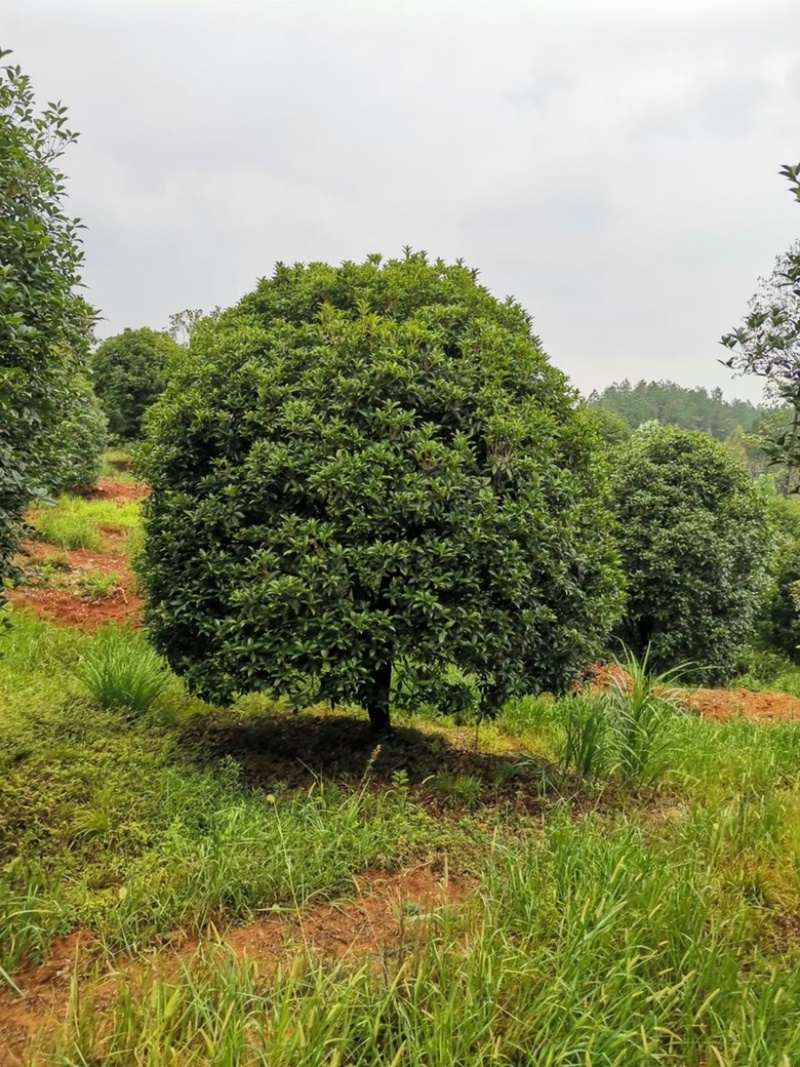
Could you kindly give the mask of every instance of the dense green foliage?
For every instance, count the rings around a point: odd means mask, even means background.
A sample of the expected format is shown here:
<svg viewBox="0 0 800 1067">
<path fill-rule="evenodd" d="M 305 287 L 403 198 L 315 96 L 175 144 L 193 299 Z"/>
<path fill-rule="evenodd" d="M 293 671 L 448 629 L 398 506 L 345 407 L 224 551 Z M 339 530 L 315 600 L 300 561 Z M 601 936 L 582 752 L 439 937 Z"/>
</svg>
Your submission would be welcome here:
<svg viewBox="0 0 800 1067">
<path fill-rule="evenodd" d="M 156 644 L 193 689 L 222 701 L 238 690 L 273 688 L 292 692 L 312 679 L 320 696 L 364 704 L 376 724 L 387 722 L 391 669 L 405 662 L 429 668 L 450 662 L 476 674 L 488 708 L 520 690 L 563 689 L 606 637 L 618 611 L 619 574 L 604 502 L 605 478 L 593 424 L 541 351 L 522 307 L 494 300 L 467 269 L 408 254 L 405 260 L 342 265 L 282 266 L 229 313 L 196 328 L 188 356 L 152 416 L 147 471 L 152 490 L 144 573 L 149 591 L 148 621 Z"/>
<path fill-rule="evenodd" d="M 710 680 L 723 680 L 733 674 L 737 653 L 750 635 L 766 586 L 773 537 L 764 495 L 751 483 L 745 470 L 730 456 L 725 447 L 703 434 L 656 426 L 636 433 L 624 452 L 618 454 L 612 494 L 618 521 L 618 537 L 628 584 L 628 598 L 620 636 L 639 655 L 650 645 L 652 663 L 658 670 L 693 660 L 698 675 Z"/>
<path fill-rule="evenodd" d="M 54 428 L 58 425 L 76 373 L 83 367 L 92 313 L 87 304 L 75 294 L 82 256 L 78 241 L 78 222 L 64 214 L 64 178 L 54 164 L 76 137 L 68 128 L 65 109 L 53 103 L 37 113 L 31 81 L 16 67 L 0 66 L 0 580 L 6 574 L 10 555 L 15 548 L 18 523 L 33 494 L 41 488 L 52 458 Z"/>
<path fill-rule="evenodd" d="M 47 492 L 54 495 L 72 491 L 85 491 L 95 485 L 102 469 L 103 455 L 107 439 L 107 420 L 96 396 L 90 379 L 86 374 L 76 373 L 71 375 L 63 393 L 58 421 L 46 428 L 41 444 L 42 460 L 41 486 Z"/>
<path fill-rule="evenodd" d="M 772 274 L 768 279 L 761 279 L 759 290 L 749 302 L 749 313 L 740 326 L 722 338 L 722 344 L 733 353 L 725 363 L 731 369 L 764 377 L 771 394 L 791 410 L 793 417 L 791 425 L 772 435 L 767 448 L 773 461 L 788 469 L 791 492 L 800 490 L 800 334 L 800 241 L 795 241 L 787 252 L 779 256 Z M 793 166 L 784 166 L 780 171 L 789 181 L 792 195 L 800 203 L 800 164 Z"/>
<path fill-rule="evenodd" d="M 591 408 L 618 416 L 633 430 L 650 420 L 694 431 L 704 431 L 721 441 L 739 428 L 746 431 L 751 429 L 759 416 L 760 409 L 746 400 L 725 400 L 719 388 L 709 392 L 702 387 L 688 388 L 669 381 L 638 382 L 635 386 L 626 380 L 606 387 L 602 393 L 592 392 L 588 402 Z"/>
<path fill-rule="evenodd" d="M 181 352 L 181 348 L 175 340 L 167 334 L 144 327 L 139 329 L 125 329 L 122 333 L 104 340 L 92 354 L 91 361 L 95 389 L 108 419 L 109 431 L 121 440 L 133 440 L 141 437 L 143 415 L 164 390 L 172 361 Z"/>
</svg>

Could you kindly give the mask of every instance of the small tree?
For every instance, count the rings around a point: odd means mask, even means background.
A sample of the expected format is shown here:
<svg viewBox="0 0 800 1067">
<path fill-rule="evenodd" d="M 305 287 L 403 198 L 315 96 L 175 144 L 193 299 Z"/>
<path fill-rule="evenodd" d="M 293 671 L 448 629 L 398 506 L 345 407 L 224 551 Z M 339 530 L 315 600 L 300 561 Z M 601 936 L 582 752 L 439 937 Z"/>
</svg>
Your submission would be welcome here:
<svg viewBox="0 0 800 1067">
<path fill-rule="evenodd" d="M 110 433 L 123 440 L 135 440 L 141 436 L 143 415 L 164 390 L 171 363 L 182 350 L 175 340 L 167 334 L 144 327 L 139 329 L 128 329 L 102 342 L 92 355 L 91 362 L 95 390 L 108 419 Z"/>
<path fill-rule="evenodd" d="M 797 492 L 800 488 L 800 242 L 796 241 L 786 253 L 778 257 L 775 268 L 769 279 L 761 279 L 759 291 L 750 301 L 750 312 L 740 327 L 723 337 L 721 343 L 734 353 L 730 358 L 720 362 L 732 369 L 765 377 L 770 396 L 789 406 L 792 416 L 791 425 L 773 436 L 767 435 L 763 446 L 773 463 L 787 468 L 790 491 Z M 781 167 L 781 174 L 789 180 L 792 194 L 800 203 L 800 165 Z"/>
<path fill-rule="evenodd" d="M 618 520 L 618 537 L 628 585 L 628 600 L 619 636 L 640 657 L 649 648 L 653 669 L 665 670 L 690 660 L 697 665 L 696 675 L 711 681 L 723 681 L 734 671 L 737 654 L 752 632 L 755 618 L 767 586 L 773 539 L 765 499 L 724 446 L 705 434 L 656 426 L 636 432 L 627 447 L 619 452 L 611 493 Z"/>
<path fill-rule="evenodd" d="M 82 255 L 79 245 L 79 222 L 64 213 L 64 177 L 54 164 L 76 137 L 67 126 L 66 109 L 53 103 L 38 113 L 31 83 L 18 66 L 0 66 L 0 580 L 8 573 L 9 559 L 16 545 L 18 522 L 36 489 L 40 488 L 49 435 L 60 421 L 65 385 L 84 365 L 92 316 L 91 308 L 76 294 Z"/>
<path fill-rule="evenodd" d="M 392 668 L 406 663 L 424 671 L 451 663 L 475 675 L 488 708 L 517 692 L 564 688 L 602 645 L 618 613 L 620 585 L 596 430 L 561 374 L 549 365 L 519 305 L 493 299 L 468 269 L 409 253 L 402 261 L 279 266 L 237 308 L 195 330 L 189 353 L 149 419 L 147 533 L 143 573 L 149 591 L 148 622 L 154 642 L 194 690 L 219 701 L 238 691 L 269 689 L 361 703 L 378 729 L 388 727 Z"/>
</svg>

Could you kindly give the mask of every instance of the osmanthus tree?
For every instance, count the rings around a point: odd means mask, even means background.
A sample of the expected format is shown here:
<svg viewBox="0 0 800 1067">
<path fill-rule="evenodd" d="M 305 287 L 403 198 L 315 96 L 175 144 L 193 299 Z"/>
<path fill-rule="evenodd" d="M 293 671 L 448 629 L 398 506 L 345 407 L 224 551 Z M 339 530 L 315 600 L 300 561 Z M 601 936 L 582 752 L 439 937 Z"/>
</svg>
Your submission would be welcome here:
<svg viewBox="0 0 800 1067">
<path fill-rule="evenodd" d="M 51 495 L 67 492 L 85 493 L 95 486 L 102 470 L 102 460 L 107 441 L 107 421 L 87 373 L 74 372 L 64 384 L 57 423 L 48 426 L 40 443 L 39 482 L 43 489 Z"/>
<path fill-rule="evenodd" d="M 172 361 L 180 356 L 182 348 L 169 333 L 144 327 L 136 329 L 127 328 L 121 333 L 105 339 L 91 355 L 91 366 L 95 390 L 108 420 L 109 433 L 125 441 L 136 440 L 141 436 L 143 419 L 146 411 L 162 393 L 166 385 Z"/>
<path fill-rule="evenodd" d="M 649 648 L 649 662 L 658 671 L 691 662 L 697 679 L 717 683 L 734 673 L 737 655 L 751 635 L 768 586 L 774 539 L 766 498 L 725 446 L 703 433 L 653 425 L 638 430 L 627 445 L 616 451 L 612 498 L 618 521 L 618 537 L 628 588 L 627 604 L 618 635 L 638 656 Z"/>
<path fill-rule="evenodd" d="M 620 611 L 620 574 L 605 497 L 606 481 L 596 428 L 559 371 L 548 364 L 523 309 L 511 300 L 500 303 L 476 282 L 475 272 L 408 252 L 402 260 L 281 266 L 237 307 L 196 327 L 188 354 L 150 415 L 145 459 L 150 486 L 143 574 L 149 593 L 146 619 L 154 642 L 192 689 L 217 702 L 249 689 L 297 693 L 313 682 L 317 698 L 359 703 L 379 730 L 388 728 L 392 669 L 411 663 L 426 670 L 450 663 L 477 675 L 487 708 L 520 691 L 563 690 L 602 646 Z"/>
<path fill-rule="evenodd" d="M 19 519 L 43 480 L 52 441 L 50 433 L 57 426 L 74 381 L 84 367 L 93 312 L 77 294 L 82 256 L 79 240 L 79 222 L 64 211 L 65 180 L 57 165 L 59 157 L 77 137 L 68 129 L 66 111 L 60 104 L 50 104 L 37 112 L 33 88 L 18 66 L 0 65 L 0 580 L 9 573 L 9 559 L 15 548 Z M 0 61 L 10 54 L 0 51 Z"/>
<path fill-rule="evenodd" d="M 761 280 L 759 291 L 750 301 L 750 312 L 739 327 L 723 337 L 721 343 L 734 353 L 722 363 L 732 369 L 761 376 L 766 379 L 768 394 L 788 407 L 792 414 L 789 424 L 774 435 L 765 435 L 763 446 L 773 463 L 787 469 L 790 492 L 800 491 L 800 239 L 777 260 L 771 277 Z M 800 165 L 781 167 L 781 174 L 789 180 L 791 194 L 800 202 Z"/>
</svg>

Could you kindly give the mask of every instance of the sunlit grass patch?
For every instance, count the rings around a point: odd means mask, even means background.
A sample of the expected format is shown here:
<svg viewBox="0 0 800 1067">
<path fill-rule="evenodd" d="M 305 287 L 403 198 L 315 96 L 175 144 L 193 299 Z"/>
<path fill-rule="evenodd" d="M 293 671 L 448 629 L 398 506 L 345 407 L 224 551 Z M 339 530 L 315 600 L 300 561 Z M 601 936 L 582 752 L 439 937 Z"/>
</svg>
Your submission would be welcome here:
<svg viewBox="0 0 800 1067">
<path fill-rule="evenodd" d="M 78 578 L 78 587 L 82 596 L 90 600 L 97 600 L 106 598 L 120 588 L 121 581 L 119 576 L 116 572 L 104 573 L 93 571 L 88 571 L 81 574 Z"/>
<path fill-rule="evenodd" d="M 84 499 L 63 494 L 55 506 L 38 507 L 31 517 L 32 524 L 41 539 L 64 550 L 79 550 L 102 551 L 112 537 L 127 537 L 140 528 L 141 522 L 138 502 L 118 504 L 111 501 Z"/>
</svg>

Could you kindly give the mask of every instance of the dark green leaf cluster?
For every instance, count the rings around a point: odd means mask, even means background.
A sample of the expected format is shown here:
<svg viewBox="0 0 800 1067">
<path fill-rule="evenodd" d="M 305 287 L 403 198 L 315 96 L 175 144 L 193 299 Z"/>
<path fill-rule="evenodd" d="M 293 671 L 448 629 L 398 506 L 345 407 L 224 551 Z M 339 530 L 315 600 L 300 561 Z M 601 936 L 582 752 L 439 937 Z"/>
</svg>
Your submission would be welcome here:
<svg viewBox="0 0 800 1067">
<path fill-rule="evenodd" d="M 76 294 L 82 255 L 79 245 L 79 222 L 64 213 L 64 177 L 54 164 L 76 137 L 68 128 L 65 108 L 53 103 L 38 113 L 29 78 L 16 67 L 0 66 L 0 579 L 7 573 L 9 558 L 15 547 L 18 522 L 32 495 L 40 487 L 47 434 L 59 422 L 65 382 L 83 368 L 92 318 L 91 308 Z"/>
<path fill-rule="evenodd" d="M 596 429 L 562 376 L 543 356 L 525 311 L 513 301 L 497 302 L 465 268 L 409 253 L 399 261 L 284 266 L 217 322 L 207 321 L 194 332 L 190 351 L 150 415 L 145 461 L 153 494 L 148 504 L 144 576 L 149 592 L 148 623 L 157 646 L 195 690 L 220 701 L 237 691 L 264 689 L 291 692 L 313 682 L 319 697 L 353 701 L 384 715 L 392 667 L 406 662 L 426 671 L 450 663 L 476 675 L 488 707 L 519 691 L 561 690 L 599 649 L 618 615 L 620 582 Z"/>
<path fill-rule="evenodd" d="M 121 441 L 137 440 L 142 435 L 142 422 L 146 411 L 162 393 L 165 388 L 171 364 L 183 351 L 176 341 L 166 333 L 144 327 L 137 329 L 126 329 L 120 334 L 108 338 L 92 353 L 91 364 L 95 389 L 108 419 L 109 432 Z"/>
<path fill-rule="evenodd" d="M 657 426 L 636 433 L 624 451 L 617 454 L 618 465 L 612 484 L 612 497 L 618 520 L 618 536 L 628 587 L 628 601 L 619 636 L 639 656 L 650 646 L 653 669 L 664 670 L 690 660 L 697 665 L 696 675 L 708 681 L 721 682 L 734 672 L 737 653 L 752 634 L 755 617 L 767 587 L 773 540 L 766 498 L 724 447 L 706 435 Z"/>
</svg>

